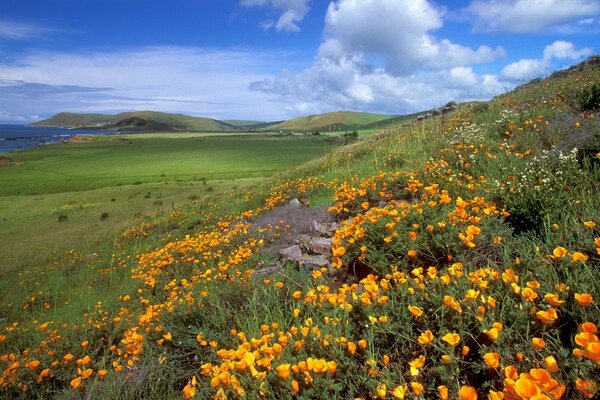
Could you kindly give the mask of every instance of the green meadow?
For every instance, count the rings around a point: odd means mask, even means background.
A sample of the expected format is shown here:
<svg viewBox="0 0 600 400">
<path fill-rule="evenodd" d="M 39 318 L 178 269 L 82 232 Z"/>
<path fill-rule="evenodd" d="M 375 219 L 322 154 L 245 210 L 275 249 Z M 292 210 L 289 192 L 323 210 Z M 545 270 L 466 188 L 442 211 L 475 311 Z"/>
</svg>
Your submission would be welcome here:
<svg viewBox="0 0 600 400">
<path fill-rule="evenodd" d="M 44 253 L 72 246 L 76 247 L 138 221 L 167 214 L 178 206 L 214 192 L 243 187 L 255 180 L 292 167 L 329 151 L 336 141 L 326 138 L 259 135 L 186 134 L 140 134 L 99 136 L 86 138 L 82 141 L 42 147 L 6 155 L 0 169 L 0 257 L 10 257 L 14 262 L 26 254 L 39 254 L 34 248 Z"/>
</svg>

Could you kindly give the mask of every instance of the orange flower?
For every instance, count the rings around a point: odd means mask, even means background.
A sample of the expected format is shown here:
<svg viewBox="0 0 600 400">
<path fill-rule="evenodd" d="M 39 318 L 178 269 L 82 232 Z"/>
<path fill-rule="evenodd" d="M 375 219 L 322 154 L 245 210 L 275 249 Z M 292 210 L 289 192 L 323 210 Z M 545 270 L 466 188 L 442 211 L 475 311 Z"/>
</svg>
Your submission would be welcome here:
<svg viewBox="0 0 600 400">
<path fill-rule="evenodd" d="M 494 352 L 495 353 L 486 353 L 483 357 L 484 360 L 487 365 L 491 368 L 497 368 L 499 364 L 499 354 Z"/>
<path fill-rule="evenodd" d="M 431 331 L 429 330 L 424 331 L 426 332 L 422 332 L 418 339 L 418 342 L 422 345 L 426 345 L 432 342 L 434 338 L 434 337 Z"/>
<path fill-rule="evenodd" d="M 296 394 L 298 393 L 300 389 L 299 390 L 299 385 L 298 381 L 294 379 L 293 381 L 292 379 L 291 385 L 293 393 Z"/>
<path fill-rule="evenodd" d="M 464 385 L 460 388 L 458 395 L 459 394 L 460 400 L 477 400 L 478 396 L 474 388 L 470 386 Z"/>
<path fill-rule="evenodd" d="M 438 385 L 437 389 L 440 400 L 448 400 L 449 396 L 449 391 L 447 387 L 443 385 L 439 386 Z"/>
<path fill-rule="evenodd" d="M 593 303 L 593 296 L 589 294 L 585 293 L 581 294 L 576 293 L 575 295 L 575 299 L 581 307 L 586 307 Z"/>
<path fill-rule="evenodd" d="M 574 263 L 580 261 L 584 262 L 588 260 L 588 256 L 583 253 L 579 252 L 574 252 L 572 255 L 572 262 Z"/>
<path fill-rule="evenodd" d="M 597 384 L 592 381 L 585 381 L 579 378 L 575 380 L 575 386 L 577 390 L 581 392 L 585 397 L 592 399 L 597 390 Z"/>
<path fill-rule="evenodd" d="M 552 305 L 552 306 L 557 307 L 565 303 L 565 300 L 560 300 L 557 294 L 551 293 L 547 293 L 544 297 L 544 299 Z"/>
<path fill-rule="evenodd" d="M 411 382 L 410 385 L 413 393 L 417 396 L 422 392 L 424 388 L 423 385 L 417 382 Z"/>
<path fill-rule="evenodd" d="M 561 246 L 557 247 L 553 250 L 553 255 L 556 259 L 565 257 L 568 253 L 566 249 L 563 247 L 559 247 Z"/>
<path fill-rule="evenodd" d="M 585 322 L 581 324 L 581 330 L 584 332 L 596 333 L 597 332 L 597 328 L 596 325 L 590 322 Z"/>
<path fill-rule="evenodd" d="M 442 337 L 442 341 L 443 340 L 450 345 L 453 346 L 457 345 L 460 341 L 460 337 L 458 334 L 454 333 L 448 333 Z"/>
<path fill-rule="evenodd" d="M 544 359 L 544 362 L 547 370 L 553 373 L 554 373 L 558 372 L 559 368 L 556 360 L 553 356 L 549 356 Z"/>
<path fill-rule="evenodd" d="M 278 377 L 282 379 L 286 379 L 290 376 L 291 370 L 291 364 L 287 363 L 286 364 L 282 364 L 277 367 L 276 368 L 277 373 Z"/>
<path fill-rule="evenodd" d="M 196 379 L 197 378 L 193 377 L 191 383 L 189 383 L 184 387 L 183 392 L 185 398 L 188 399 L 195 397 L 196 393 Z"/>
<path fill-rule="evenodd" d="M 413 258 L 417 256 L 417 251 L 415 250 L 409 250 L 407 254 L 409 256 L 407 257 L 411 257 Z"/>
<path fill-rule="evenodd" d="M 515 383 L 515 390 L 520 397 L 527 399 L 533 398 L 532 397 L 540 395 L 541 391 L 537 384 L 532 380 L 525 377 L 520 377 Z"/>
<path fill-rule="evenodd" d="M 597 224 L 593 221 L 589 220 L 590 221 L 586 221 L 583 223 L 586 227 L 590 228 L 594 228 L 596 225 Z"/>
<path fill-rule="evenodd" d="M 420 307 L 414 306 L 409 305 L 408 308 L 409 312 L 414 316 L 416 317 L 420 317 L 423 313 L 423 311 Z"/>
<path fill-rule="evenodd" d="M 82 379 L 81 377 L 78 377 L 71 380 L 70 384 L 74 389 L 78 389 L 81 385 Z"/>
<path fill-rule="evenodd" d="M 534 337 L 532 340 L 532 343 L 535 349 L 539 350 L 544 348 L 546 345 L 545 341 L 541 338 Z"/>
<path fill-rule="evenodd" d="M 558 316 L 555 309 L 551 307 L 547 309 L 549 310 L 543 311 L 538 311 L 536 314 L 537 317 L 542 323 L 547 324 L 553 323 L 557 318 L 558 320 Z"/>
</svg>

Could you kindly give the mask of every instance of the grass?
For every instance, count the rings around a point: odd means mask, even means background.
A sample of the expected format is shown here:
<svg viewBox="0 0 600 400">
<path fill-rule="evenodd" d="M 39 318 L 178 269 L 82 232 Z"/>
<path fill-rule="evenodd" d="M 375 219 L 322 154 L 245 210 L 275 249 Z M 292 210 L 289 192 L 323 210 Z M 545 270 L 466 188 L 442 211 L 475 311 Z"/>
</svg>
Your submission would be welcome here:
<svg viewBox="0 0 600 400">
<path fill-rule="evenodd" d="M 177 207 L 215 191 L 220 192 L 236 187 L 246 187 L 259 177 L 268 176 L 282 169 L 286 169 L 326 152 L 334 145 L 324 138 L 282 138 L 270 136 L 222 136 L 182 134 L 175 137 L 165 134 L 118 135 L 94 136 L 92 142 L 64 144 L 40 147 L 29 151 L 9 154 L 11 164 L 0 167 L 0 256 L 18 260 L 35 248 L 43 254 L 58 248 L 74 247 L 148 218 L 155 218 L 167 214 Z"/>
<path fill-rule="evenodd" d="M 385 135 L 336 148 L 331 153 L 242 188 L 216 192 L 157 219 L 128 228 L 114 239 L 83 248 L 0 275 L 0 307 L 4 332 L 0 334 L 0 389 L 5 397 L 78 398 L 319 398 L 564 399 L 596 398 L 600 363 L 597 332 L 600 322 L 597 294 L 600 290 L 600 214 L 597 133 L 598 115 L 577 110 L 577 93 L 600 80 L 598 68 L 587 68 L 580 72 L 533 83 L 489 102 L 486 107 L 465 105 L 453 114 L 404 124 Z M 296 196 L 310 205 L 327 206 L 340 225 L 333 237 L 331 269 L 309 271 L 289 263 L 271 275 L 254 275 L 254 270 L 274 263 L 275 244 L 288 229 L 280 206 Z M 257 221 L 281 218 L 263 230 L 252 225 Z M 571 150 L 572 145 L 587 149 L 585 155 Z"/>
</svg>

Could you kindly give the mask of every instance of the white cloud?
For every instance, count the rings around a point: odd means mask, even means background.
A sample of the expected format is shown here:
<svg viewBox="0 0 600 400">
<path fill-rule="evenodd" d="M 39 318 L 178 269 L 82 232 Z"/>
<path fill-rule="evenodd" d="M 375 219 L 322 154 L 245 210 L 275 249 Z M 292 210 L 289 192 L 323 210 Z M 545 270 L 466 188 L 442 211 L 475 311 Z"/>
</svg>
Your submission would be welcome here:
<svg viewBox="0 0 600 400">
<path fill-rule="evenodd" d="M 503 68 L 501 75 L 504 79 L 516 81 L 528 80 L 537 77 L 541 77 L 547 74 L 554 68 L 553 60 L 563 60 L 567 59 L 573 61 L 578 61 L 592 54 L 593 50 L 589 48 L 584 48 L 580 50 L 576 50 L 574 43 L 559 40 L 545 47 L 543 53 L 543 58 L 537 59 L 522 59 L 516 62 L 510 64 Z"/>
<path fill-rule="evenodd" d="M 251 89 L 273 95 L 292 110 L 303 112 L 342 109 L 354 109 L 396 113 L 418 111 L 439 105 L 450 100 L 463 100 L 490 96 L 504 89 L 497 79 L 477 75 L 470 65 L 489 62 L 505 55 L 503 48 L 493 49 L 484 45 L 476 49 L 434 37 L 432 32 L 442 28 L 444 11 L 426 0 L 340 0 L 330 3 L 325 21 L 324 37 L 312 66 L 299 74 L 295 74 L 285 71 L 274 77 L 255 82 L 251 85 Z"/>
<path fill-rule="evenodd" d="M 241 5 L 249 7 L 255 6 L 266 7 L 270 7 L 278 11 L 282 12 L 277 21 L 268 20 L 263 22 L 261 25 L 267 30 L 274 27 L 278 31 L 300 32 L 300 28 L 298 24 L 302 21 L 310 9 L 310 0 L 242 0 Z"/>
<path fill-rule="evenodd" d="M 172 47 L 154 47 L 130 50 L 82 53 L 32 52 L 9 64 L 0 63 L 0 110 L 12 114 L 25 113 L 45 115 L 61 111 L 88 112 L 111 112 L 146 109 L 169 112 L 183 112 L 195 115 L 225 118 L 238 117 L 242 118 L 279 119 L 285 111 L 276 104 L 271 104 L 267 95 L 247 90 L 250 82 L 265 78 L 280 68 L 279 60 L 289 58 L 289 54 L 237 50 L 233 51 Z"/>
<path fill-rule="evenodd" d="M 30 24 L 23 23 L 4 20 L 0 20 L 0 39 L 21 40 L 27 39 L 38 36 L 47 31 L 46 29 Z"/>
<path fill-rule="evenodd" d="M 550 27 L 559 28 L 563 25 L 587 20 L 600 14 L 600 2 L 596 0 L 472 0 L 466 11 L 475 18 L 474 25 L 475 30 L 482 31 L 520 33 L 538 32 Z"/>
</svg>

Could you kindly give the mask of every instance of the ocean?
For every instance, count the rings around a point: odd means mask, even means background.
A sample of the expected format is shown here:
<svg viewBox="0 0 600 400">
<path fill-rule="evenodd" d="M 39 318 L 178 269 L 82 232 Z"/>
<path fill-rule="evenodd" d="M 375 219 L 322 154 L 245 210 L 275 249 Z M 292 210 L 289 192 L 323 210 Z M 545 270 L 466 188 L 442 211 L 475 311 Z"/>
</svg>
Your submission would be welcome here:
<svg viewBox="0 0 600 400">
<path fill-rule="evenodd" d="M 0 125 L 0 154 L 21 150 L 44 145 L 59 143 L 76 135 L 83 134 L 105 134 L 118 133 L 117 131 L 95 130 L 86 130 L 49 127 L 42 127 L 22 125 Z"/>
</svg>

